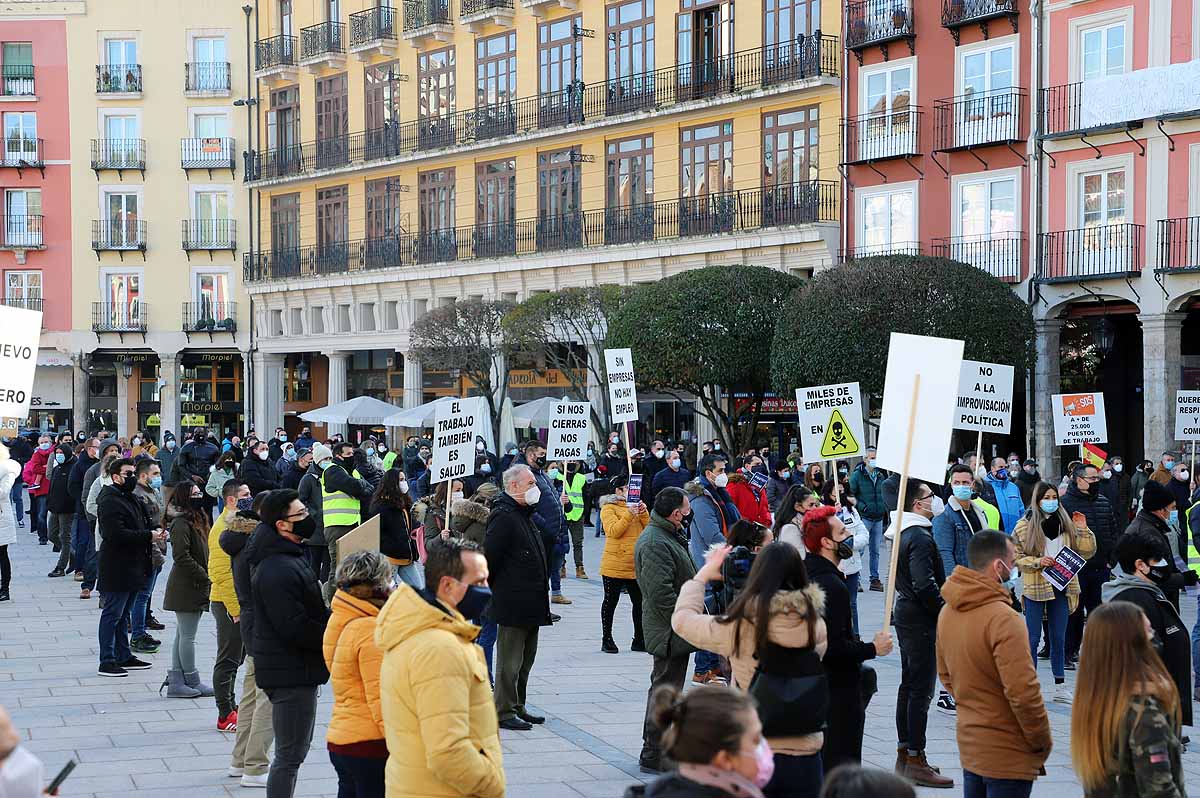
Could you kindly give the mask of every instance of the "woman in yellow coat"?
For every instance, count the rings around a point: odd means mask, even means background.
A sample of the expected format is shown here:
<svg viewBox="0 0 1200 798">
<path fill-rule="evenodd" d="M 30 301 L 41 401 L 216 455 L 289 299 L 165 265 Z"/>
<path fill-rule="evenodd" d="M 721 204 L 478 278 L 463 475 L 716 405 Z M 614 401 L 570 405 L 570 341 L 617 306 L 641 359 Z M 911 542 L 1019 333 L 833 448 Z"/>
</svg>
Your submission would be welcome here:
<svg viewBox="0 0 1200 798">
<path fill-rule="evenodd" d="M 385 771 L 388 755 L 380 697 L 380 677 L 382 654 L 374 639 L 376 617 L 392 591 L 393 567 L 386 557 L 375 551 L 360 551 L 348 555 L 336 569 L 337 590 L 331 601 L 331 613 L 323 639 L 323 652 L 334 694 L 334 705 L 327 733 L 327 748 L 339 782 L 338 795 L 385 796 Z"/>
<path fill-rule="evenodd" d="M 604 497 L 599 501 L 601 524 L 605 537 L 605 545 L 600 568 L 604 591 L 602 606 L 602 651 L 606 653 L 620 653 L 612 637 L 612 626 L 616 608 L 623 590 L 628 592 L 632 605 L 632 615 L 635 633 L 631 646 L 632 651 L 645 651 L 642 626 L 641 593 L 637 583 L 634 562 L 634 552 L 636 541 L 648 524 L 650 516 L 645 504 L 639 501 L 632 508 L 627 505 L 628 476 L 620 475 L 609 481 L 616 493 Z"/>
</svg>

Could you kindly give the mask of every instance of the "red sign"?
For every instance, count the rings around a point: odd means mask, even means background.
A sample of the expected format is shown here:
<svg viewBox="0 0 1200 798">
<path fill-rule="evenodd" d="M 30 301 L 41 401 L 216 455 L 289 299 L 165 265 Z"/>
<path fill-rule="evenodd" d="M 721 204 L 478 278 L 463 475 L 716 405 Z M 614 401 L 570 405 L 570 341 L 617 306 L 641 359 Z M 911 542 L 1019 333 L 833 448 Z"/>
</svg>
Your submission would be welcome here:
<svg viewBox="0 0 1200 798">
<path fill-rule="evenodd" d="M 760 412 L 764 414 L 790 414 L 795 415 L 797 411 L 797 404 L 795 398 L 781 397 L 763 397 L 760 406 Z M 747 412 L 752 409 L 752 399 L 748 397 L 741 397 L 736 399 L 736 407 L 738 412 Z"/>
</svg>

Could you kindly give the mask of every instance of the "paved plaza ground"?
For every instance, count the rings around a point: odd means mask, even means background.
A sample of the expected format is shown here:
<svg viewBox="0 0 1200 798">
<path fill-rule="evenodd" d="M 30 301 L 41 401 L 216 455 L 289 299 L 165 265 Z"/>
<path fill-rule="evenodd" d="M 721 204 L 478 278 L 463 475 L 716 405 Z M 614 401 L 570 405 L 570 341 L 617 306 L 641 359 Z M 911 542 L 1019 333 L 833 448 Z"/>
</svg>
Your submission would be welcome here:
<svg viewBox="0 0 1200 798">
<path fill-rule="evenodd" d="M 53 564 L 50 546 L 41 547 L 27 530 L 19 530 L 18 542 L 10 548 L 13 564 L 12 601 L 0 605 L 0 698 L 32 750 L 44 760 L 49 776 L 72 756 L 81 762 L 61 794 L 102 798 L 150 798 L 180 787 L 189 798 L 261 795 L 225 775 L 234 738 L 215 730 L 216 711 L 211 699 L 169 699 L 158 697 L 173 637 L 173 614 L 157 610 L 166 627 L 154 670 L 131 673 L 126 679 L 96 677 L 98 601 L 80 601 L 75 581 L 44 577 Z M 602 542 L 588 530 L 585 557 L 592 580 L 565 579 L 564 591 L 575 604 L 556 608 L 564 620 L 542 633 L 538 658 L 529 684 L 531 709 L 548 716 L 547 724 L 528 733 L 501 731 L 510 797 L 517 798 L 621 798 L 625 787 L 643 778 L 636 767 L 651 657 L 626 651 L 632 632 L 627 597 L 619 608 L 616 638 L 623 653 L 610 656 L 599 652 L 601 587 L 598 571 Z M 881 689 L 869 709 L 864 754 L 868 764 L 890 769 L 895 757 L 894 705 L 899 666 L 898 652 L 876 662 Z M 1063 798 L 1081 795 L 1068 761 L 1069 707 L 1048 703 L 1056 747 L 1033 795 Z M 325 750 L 324 736 L 333 694 L 327 685 L 322 692 L 312 752 L 301 770 L 297 796 L 336 796 L 336 778 Z M 953 790 L 923 790 L 922 795 L 962 794 L 953 718 L 934 712 L 930 716 L 928 759 L 957 781 Z M 882 621 L 882 594 L 866 592 L 859 596 L 864 639 L 869 639 Z M 197 642 L 201 673 L 210 673 L 216 642 L 211 616 L 204 616 Z M 1200 786 L 1200 744 L 1184 755 L 1188 784 Z M 1052 681 L 1047 662 L 1038 666 L 1047 698 Z M 160 579 L 154 605 L 159 608 L 166 577 Z M 1196 614 L 1193 602 L 1186 608 L 1185 619 L 1190 626 Z"/>
</svg>

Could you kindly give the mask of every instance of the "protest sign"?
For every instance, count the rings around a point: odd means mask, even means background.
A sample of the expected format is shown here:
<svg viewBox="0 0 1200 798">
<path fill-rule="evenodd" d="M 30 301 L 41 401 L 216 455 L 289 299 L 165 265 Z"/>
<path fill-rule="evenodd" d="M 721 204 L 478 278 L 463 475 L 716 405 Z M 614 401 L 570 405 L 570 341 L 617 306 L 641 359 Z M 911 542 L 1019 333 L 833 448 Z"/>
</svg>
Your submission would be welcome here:
<svg viewBox="0 0 1200 798">
<path fill-rule="evenodd" d="M 1051 567 L 1045 568 L 1042 573 L 1046 580 L 1056 589 L 1065 593 L 1070 582 L 1083 567 L 1086 561 L 1080 554 L 1069 547 L 1064 547 L 1055 558 L 1054 563 Z"/>
<path fill-rule="evenodd" d="M 380 548 L 380 516 L 376 515 L 344 535 L 337 540 L 338 563 L 344 560 L 347 555 L 359 551 L 371 551 L 378 552 Z"/>
<path fill-rule="evenodd" d="M 641 501 L 641 495 L 643 476 L 635 474 L 630 476 L 627 486 L 627 497 L 626 502 L 627 506 L 634 507 Z"/>
<path fill-rule="evenodd" d="M 547 461 L 568 461 L 585 459 L 590 415 L 590 402 L 559 401 L 552 408 L 549 420 L 550 425 L 547 440 Z"/>
<path fill-rule="evenodd" d="M 1011 423 L 1014 370 L 1012 366 L 964 360 L 961 366 L 954 427 L 958 429 L 1005 434 L 1010 434 Z"/>
<path fill-rule="evenodd" d="M 435 409 L 434 434 L 430 479 L 430 486 L 453 479 L 458 479 L 474 472 L 476 427 L 488 416 L 483 397 L 468 397 L 438 404 Z"/>
<path fill-rule="evenodd" d="M 1107 441 L 1106 419 L 1103 393 L 1099 392 L 1092 393 L 1056 394 L 1051 396 L 1055 437 L 1057 445 L 1079 445 L 1085 443 L 1099 443 Z"/>
<path fill-rule="evenodd" d="M 42 319 L 42 312 L 4 305 L 0 305 L 0 329 L 5 329 L 5 340 L 0 343 L 0 386 L 0 417 L 22 419 L 28 416 L 36 368 Z"/>
<path fill-rule="evenodd" d="M 796 389 L 797 408 L 802 454 L 808 462 L 857 456 L 863 453 L 865 439 L 859 382 Z"/>
<path fill-rule="evenodd" d="M 1195 440 L 1200 439 L 1200 391 L 1189 391 L 1179 390 L 1176 395 L 1176 411 L 1175 440 Z"/>
<path fill-rule="evenodd" d="M 638 407 L 635 376 L 632 362 L 631 349 L 604 349 L 611 407 L 611 422 L 618 423 L 638 420 Z"/>
</svg>

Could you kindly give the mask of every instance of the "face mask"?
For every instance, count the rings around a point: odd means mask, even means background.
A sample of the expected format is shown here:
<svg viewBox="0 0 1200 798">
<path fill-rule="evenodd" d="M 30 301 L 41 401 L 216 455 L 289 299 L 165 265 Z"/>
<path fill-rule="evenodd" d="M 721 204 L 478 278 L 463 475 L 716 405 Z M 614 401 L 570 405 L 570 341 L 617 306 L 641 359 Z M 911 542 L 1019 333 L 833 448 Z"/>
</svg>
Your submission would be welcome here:
<svg viewBox="0 0 1200 798">
<path fill-rule="evenodd" d="M 60 465 L 64 463 L 66 459 L 66 455 L 61 452 L 55 453 L 55 459 L 56 463 Z"/>
<path fill-rule="evenodd" d="M 490 603 L 492 596 L 492 591 L 488 586 L 469 585 L 463 597 L 457 604 L 457 609 L 467 620 L 477 620 L 481 618 Z"/>
<path fill-rule="evenodd" d="M 1058 511 L 1059 505 L 1059 501 L 1055 498 L 1050 500 L 1040 500 L 1040 508 L 1042 512 L 1048 515 L 1053 515 Z"/>
<path fill-rule="evenodd" d="M 13 796 L 42 796 L 44 772 L 42 762 L 33 754 L 19 744 L 9 755 L 0 766 L 0 795 Z"/>
<path fill-rule="evenodd" d="M 1178 510 L 1174 510 L 1170 512 L 1169 521 L 1170 525 L 1174 527 L 1178 526 Z"/>
<path fill-rule="evenodd" d="M 481 474 L 490 474 L 492 470 L 491 464 L 485 462 L 480 466 L 479 470 Z"/>
<path fill-rule="evenodd" d="M 476 450 L 479 452 L 483 452 L 485 449 L 485 444 L 482 442 L 477 442 L 476 445 Z"/>
<path fill-rule="evenodd" d="M 1025 473 L 1033 475 L 1032 474 L 1036 472 L 1035 471 L 1035 467 L 1031 466 L 1025 466 L 1024 469 Z"/>
<path fill-rule="evenodd" d="M 288 436 L 285 434 L 280 434 L 277 439 L 281 442 L 285 442 L 288 440 Z"/>
<path fill-rule="evenodd" d="M 1008 471 L 1008 477 L 1011 479 L 1015 479 L 1020 472 L 1020 468 L 1011 467 Z"/>
<path fill-rule="evenodd" d="M 1003 469 L 994 473 L 993 476 L 996 479 L 1002 481 L 1007 480 L 1008 476 L 1007 470 Z"/>
<path fill-rule="evenodd" d="M 729 478 L 727 473 L 722 472 L 715 477 L 712 481 L 713 485 L 719 488 L 723 488 L 727 486 Z"/>
<path fill-rule="evenodd" d="M 321 470 L 325 470 L 332 466 L 333 464 L 332 460 L 326 460 L 321 462 L 318 466 Z"/>
<path fill-rule="evenodd" d="M 1112 470 L 1104 470 L 1101 475 L 1103 479 L 1107 480 L 1111 479 L 1112 475 Z"/>
<path fill-rule="evenodd" d="M 1169 471 L 1175 467 L 1175 461 L 1171 460 L 1167 460 L 1163 462 L 1163 468 Z"/>
<path fill-rule="evenodd" d="M 526 505 L 531 506 L 537 505 L 540 499 L 540 489 L 535 485 L 533 485 L 525 492 L 524 497 Z"/>
<path fill-rule="evenodd" d="M 714 444 L 713 448 L 714 448 L 715 451 L 720 451 L 721 449 L 721 445 L 719 444 Z"/>
<path fill-rule="evenodd" d="M 846 468 L 839 468 L 837 472 L 843 476 L 843 477 L 850 473 L 850 469 Z"/>
<path fill-rule="evenodd" d="M 295 449 L 286 449 L 284 452 L 284 458 L 288 460 L 295 460 L 297 456 Z"/>
<path fill-rule="evenodd" d="M 338 463 L 350 474 L 354 469 L 354 465 L 353 456 L 345 458 L 338 458 Z"/>
<path fill-rule="evenodd" d="M 1113 470 L 1117 473 L 1123 473 L 1123 463 L 1117 463 L 1113 465 Z"/>
<path fill-rule="evenodd" d="M 656 458 L 661 459 L 665 458 L 665 450 L 655 450 L 653 453 Z"/>
<path fill-rule="evenodd" d="M 934 494 L 931 499 L 931 511 L 933 516 L 935 517 L 939 515 L 944 511 L 945 507 L 943 500 Z"/>
<path fill-rule="evenodd" d="M 236 509 L 240 512 L 248 512 L 252 511 L 253 505 L 253 497 L 242 497 L 237 500 Z"/>
<path fill-rule="evenodd" d="M 517 451 L 515 448 L 512 448 L 507 451 L 508 456 L 512 457 L 516 455 Z M 593 451 L 590 448 L 589 451 Z"/>
<path fill-rule="evenodd" d="M 151 487 L 156 490 L 161 489 L 163 484 L 163 480 L 161 476 L 151 477 L 150 484 Z"/>
<path fill-rule="evenodd" d="M 165 447 L 169 450 L 173 450 L 177 446 L 176 440 L 172 439 L 165 442 Z"/>
<path fill-rule="evenodd" d="M 560 475 L 559 469 L 555 468 L 551 468 L 547 473 L 548 477 L 552 480 L 558 479 Z"/>
<path fill-rule="evenodd" d="M 207 439 L 203 433 L 195 433 L 193 436 L 193 440 L 199 443 L 203 442 Z"/>
<path fill-rule="evenodd" d="M 125 477 L 123 482 L 117 487 L 122 491 L 126 493 L 132 493 L 136 485 L 136 481 L 133 476 Z"/>
<path fill-rule="evenodd" d="M 1015 460 L 1013 461 L 1009 461 L 1008 467 L 1010 471 L 1019 470 L 1021 465 Z"/>
<path fill-rule="evenodd" d="M 303 540 L 307 540 L 311 538 L 315 532 L 315 520 L 311 515 L 301 520 L 294 522 L 292 532 L 297 536 Z"/>
<path fill-rule="evenodd" d="M 139 446 L 141 445 L 141 441 L 140 439 L 135 437 L 131 441 L 131 446 Z"/>
<path fill-rule="evenodd" d="M 451 495 L 453 500 L 460 500 L 464 498 L 464 491 L 454 491 Z"/>
<path fill-rule="evenodd" d="M 388 447 L 384 444 L 380 444 L 377 448 L 377 452 L 380 454 L 384 454 L 388 451 Z"/>
<path fill-rule="evenodd" d="M 51 444 L 48 442 L 38 444 L 38 448 L 43 451 L 51 449 Z"/>
<path fill-rule="evenodd" d="M 409 492 L 410 488 L 409 482 L 407 480 L 403 480 L 398 483 L 399 490 L 402 494 L 406 494 Z"/>
<path fill-rule="evenodd" d="M 269 450 L 264 450 L 256 453 L 257 457 L 261 460 L 267 460 L 269 456 Z"/>
<path fill-rule="evenodd" d="M 1183 482 L 1187 482 L 1190 476 L 1190 472 L 1186 469 L 1183 469 L 1177 474 L 1176 478 Z"/>
<path fill-rule="evenodd" d="M 762 737 L 755 751 L 755 757 L 757 768 L 757 772 L 754 780 L 757 786 L 761 788 L 766 786 L 771 780 L 774 774 L 775 767 L 773 757 L 773 753 L 766 739 Z"/>
<path fill-rule="evenodd" d="M 1015 587 L 1017 579 L 1017 569 L 1013 568 L 1008 570 L 1006 578 L 1001 583 L 1010 591 L 1015 590 Z"/>
<path fill-rule="evenodd" d="M 615 444 L 619 443 L 619 435 L 615 434 L 614 434 L 610 436 L 610 443 Z"/>
<path fill-rule="evenodd" d="M 961 502 L 967 502 L 971 500 L 974 490 L 972 486 L 968 485 L 954 485 L 952 488 L 952 493 L 955 499 Z"/>
<path fill-rule="evenodd" d="M 669 467 L 673 469 L 679 469 L 681 464 L 680 459 L 675 458 L 667 462 Z"/>
<path fill-rule="evenodd" d="M 376 453 L 374 447 L 368 447 L 370 446 L 364 448 L 364 452 L 368 457 Z"/>
<path fill-rule="evenodd" d="M 867 463 L 868 467 L 872 469 L 875 468 L 876 462 L 875 458 L 871 458 L 867 460 Z"/>
<path fill-rule="evenodd" d="M 850 539 L 845 539 L 836 542 L 836 547 L 835 552 L 836 556 L 839 561 L 849 560 L 853 558 L 854 552 L 852 544 Z"/>
<path fill-rule="evenodd" d="M 1168 567 L 1166 561 L 1161 561 L 1150 564 L 1148 577 L 1156 583 L 1160 583 L 1166 580 L 1169 576 Z"/>
<path fill-rule="evenodd" d="M 787 480 L 790 476 L 790 470 L 783 470 L 778 473 L 779 479 Z"/>
</svg>

